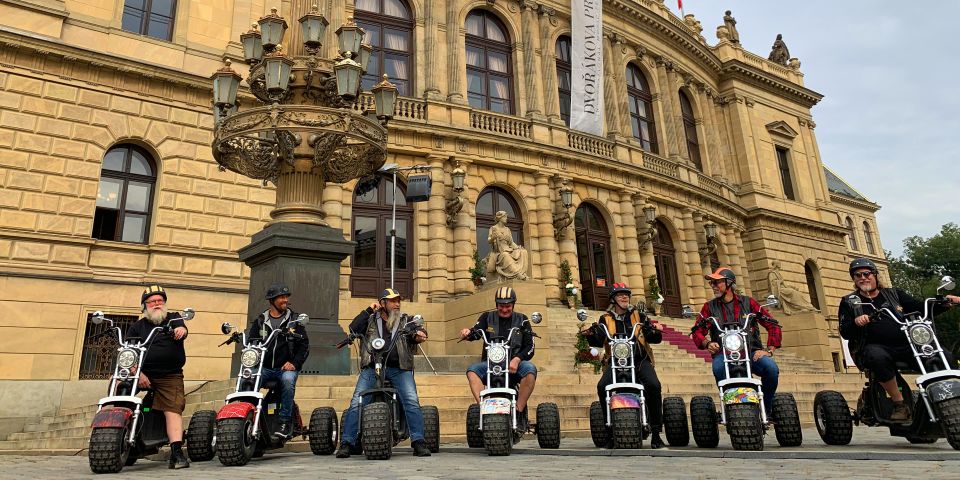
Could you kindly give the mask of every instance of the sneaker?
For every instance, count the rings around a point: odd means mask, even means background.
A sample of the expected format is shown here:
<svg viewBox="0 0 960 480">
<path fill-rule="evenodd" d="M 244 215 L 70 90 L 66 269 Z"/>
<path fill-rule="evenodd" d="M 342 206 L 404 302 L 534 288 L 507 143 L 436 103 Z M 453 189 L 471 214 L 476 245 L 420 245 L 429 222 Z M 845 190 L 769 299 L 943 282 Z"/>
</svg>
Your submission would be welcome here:
<svg viewBox="0 0 960 480">
<path fill-rule="evenodd" d="M 665 445 L 663 441 L 660 436 L 659 432 L 653 432 L 651 438 L 651 444 L 650 442 L 651 449 L 659 449 L 664 447 Z"/>
<path fill-rule="evenodd" d="M 288 439 L 292 436 L 293 430 L 291 422 L 282 422 L 277 432 L 274 433 L 275 436 L 283 438 Z"/>
<path fill-rule="evenodd" d="M 418 440 L 413 442 L 412 441 L 413 455 L 419 457 L 428 457 L 432 455 L 424 440 Z"/>
<path fill-rule="evenodd" d="M 336 458 L 348 458 L 351 456 L 351 452 L 353 448 L 351 444 L 343 441 L 340 445 L 336 453 Z"/>
<path fill-rule="evenodd" d="M 908 407 L 903 400 L 899 402 L 893 402 L 893 410 L 890 417 L 890 421 L 908 421 L 911 417 L 911 413 Z"/>
</svg>

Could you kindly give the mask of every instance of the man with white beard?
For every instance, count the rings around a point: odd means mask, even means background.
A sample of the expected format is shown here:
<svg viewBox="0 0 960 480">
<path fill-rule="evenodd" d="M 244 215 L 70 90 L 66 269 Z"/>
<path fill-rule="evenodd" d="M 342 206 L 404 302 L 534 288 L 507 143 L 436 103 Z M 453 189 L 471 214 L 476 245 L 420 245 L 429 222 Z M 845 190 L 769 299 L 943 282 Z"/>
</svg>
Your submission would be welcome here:
<svg viewBox="0 0 960 480">
<path fill-rule="evenodd" d="M 890 416 L 891 421 L 908 421 L 911 417 L 910 407 L 905 402 L 896 380 L 896 361 L 912 365 L 917 365 L 911 348 L 898 323 L 884 314 L 872 319 L 868 314 L 885 307 L 898 314 L 924 311 L 923 302 L 896 288 L 885 288 L 879 283 L 877 266 L 869 259 L 859 258 L 850 262 L 849 271 L 856 290 L 844 297 L 839 306 L 839 330 L 841 337 L 849 341 L 849 348 L 856 364 L 862 370 L 871 370 L 879 383 L 885 389 L 893 404 L 893 410 Z M 856 295 L 861 303 L 872 303 L 875 309 L 866 309 L 850 300 L 851 295 Z M 943 352 L 950 364 L 949 368 L 955 368 L 955 362 L 950 351 Z M 960 297 L 946 294 L 945 298 L 955 305 L 960 303 Z M 940 313 L 944 308 L 935 306 L 933 314 Z"/>
<path fill-rule="evenodd" d="M 357 442 L 359 430 L 359 411 L 361 403 L 360 392 L 376 387 L 377 379 L 370 350 L 373 339 L 382 338 L 389 346 L 395 336 L 401 333 L 405 315 L 400 313 L 401 295 L 393 289 L 387 288 L 381 295 L 378 302 L 372 304 L 358 315 L 351 323 L 349 329 L 351 333 L 362 336 L 360 359 L 361 370 L 350 405 L 343 418 L 341 445 L 336 453 L 337 458 L 348 458 L 353 453 L 359 453 Z M 424 440 L 424 422 L 418 398 L 414 376 L 413 355 L 417 344 L 424 342 L 428 338 L 426 330 L 422 326 L 416 328 L 416 334 L 399 337 L 385 360 L 385 378 L 391 382 L 396 389 L 409 427 L 414 456 L 431 456 L 430 452 Z"/>
<path fill-rule="evenodd" d="M 154 394 L 153 409 L 164 412 L 167 434 L 171 448 L 169 463 L 170 469 L 189 468 L 189 461 L 182 449 L 183 437 L 182 413 L 185 407 L 183 368 L 186 360 L 184 344 L 188 331 L 183 320 L 176 314 L 168 313 L 166 305 L 167 295 L 160 285 L 151 285 L 144 290 L 141 297 L 143 317 L 129 327 L 123 337 L 145 339 L 156 326 L 170 326 L 172 330 L 154 335 L 146 351 L 139 382 L 139 389 L 153 388 Z"/>
</svg>

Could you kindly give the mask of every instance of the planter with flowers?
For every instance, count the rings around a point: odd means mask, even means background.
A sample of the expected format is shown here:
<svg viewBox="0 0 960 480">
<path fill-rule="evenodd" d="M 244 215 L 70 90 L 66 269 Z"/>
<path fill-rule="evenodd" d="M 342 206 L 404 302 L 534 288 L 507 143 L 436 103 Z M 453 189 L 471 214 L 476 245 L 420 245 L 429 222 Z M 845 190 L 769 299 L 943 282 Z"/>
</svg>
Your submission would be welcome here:
<svg viewBox="0 0 960 480">
<path fill-rule="evenodd" d="M 575 368 L 579 368 L 583 365 L 591 365 L 594 374 L 599 374 L 603 368 L 602 357 L 602 351 L 594 347 L 590 347 L 585 336 L 580 331 L 586 323 L 581 322 L 578 326 L 575 345 L 576 351 L 574 358 L 575 364 Z"/>
</svg>

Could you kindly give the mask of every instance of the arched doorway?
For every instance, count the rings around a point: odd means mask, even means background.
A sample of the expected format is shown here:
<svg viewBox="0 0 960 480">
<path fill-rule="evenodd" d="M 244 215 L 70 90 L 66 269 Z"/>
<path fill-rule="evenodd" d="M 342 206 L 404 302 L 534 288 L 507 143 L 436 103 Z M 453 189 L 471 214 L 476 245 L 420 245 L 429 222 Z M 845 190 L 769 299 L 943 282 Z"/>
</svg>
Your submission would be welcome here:
<svg viewBox="0 0 960 480">
<path fill-rule="evenodd" d="M 664 315 L 675 317 L 681 316 L 681 309 L 680 292 L 676 267 L 676 253 L 673 242 L 665 224 L 658 220 L 656 221 L 657 234 L 652 241 L 656 273 L 658 281 L 664 301 L 661 308 Z"/>
<path fill-rule="evenodd" d="M 350 283 L 350 288 L 354 297 L 377 297 L 383 289 L 390 287 L 390 231 L 392 223 L 393 187 L 392 177 L 378 175 L 379 182 L 374 185 L 365 185 L 362 181 L 355 190 L 352 211 L 352 240 L 357 243 L 351 261 L 352 269 Z M 406 298 L 412 297 L 413 273 L 412 269 L 413 261 L 410 239 L 412 235 L 413 221 L 413 208 L 405 202 L 405 185 L 397 182 L 395 277 L 394 288 Z"/>
<path fill-rule="evenodd" d="M 580 282 L 582 289 L 582 301 L 586 307 L 598 310 L 605 310 L 610 302 L 608 297 L 610 286 L 613 282 L 612 264 L 610 250 L 610 235 L 606 223 L 597 208 L 589 204 L 582 204 L 576 211 L 574 223 L 575 228 Z"/>
</svg>

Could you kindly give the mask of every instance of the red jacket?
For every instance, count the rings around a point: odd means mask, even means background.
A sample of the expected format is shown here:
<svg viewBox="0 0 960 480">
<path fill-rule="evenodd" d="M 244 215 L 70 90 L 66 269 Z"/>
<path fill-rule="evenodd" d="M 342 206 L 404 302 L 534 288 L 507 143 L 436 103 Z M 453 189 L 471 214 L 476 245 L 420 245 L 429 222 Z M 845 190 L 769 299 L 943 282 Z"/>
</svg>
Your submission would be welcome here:
<svg viewBox="0 0 960 480">
<path fill-rule="evenodd" d="M 758 313 L 752 328 L 754 333 L 750 336 L 756 338 L 751 342 L 751 351 L 762 349 L 762 345 L 759 341 L 759 331 L 756 326 L 761 325 L 768 333 L 768 347 L 780 348 L 782 340 L 782 330 L 778 322 L 774 320 L 766 308 L 761 307 L 757 301 L 750 297 L 744 297 L 734 294 L 734 310 L 736 320 L 749 313 Z M 702 322 L 691 332 L 691 338 L 700 349 L 706 349 L 704 342 L 707 334 L 711 332 L 712 342 L 719 342 L 719 333 L 712 322 Z M 714 299 L 704 303 L 699 316 L 704 319 L 716 314 L 711 312 L 721 312 L 717 319 L 721 325 L 734 319 L 725 319 L 726 312 L 721 303 L 722 299 Z M 749 312 L 741 312 L 741 304 L 749 300 Z"/>
</svg>

